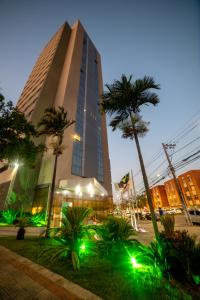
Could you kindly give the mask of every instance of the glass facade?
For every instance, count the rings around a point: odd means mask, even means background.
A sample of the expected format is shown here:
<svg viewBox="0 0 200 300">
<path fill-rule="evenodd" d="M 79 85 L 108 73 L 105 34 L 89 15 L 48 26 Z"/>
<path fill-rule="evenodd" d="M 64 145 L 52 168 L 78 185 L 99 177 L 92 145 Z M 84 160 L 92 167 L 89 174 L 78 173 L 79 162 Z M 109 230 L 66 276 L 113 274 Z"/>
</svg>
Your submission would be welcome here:
<svg viewBox="0 0 200 300">
<path fill-rule="evenodd" d="M 84 107 L 85 103 L 86 75 L 86 69 L 87 49 L 87 39 L 85 36 L 84 38 L 82 56 L 82 61 L 80 71 L 80 80 L 78 96 L 77 107 L 76 119 L 75 128 L 76 133 L 80 136 L 80 141 L 78 142 L 75 141 L 73 147 L 72 168 L 72 174 L 82 176 L 82 169 L 83 149 L 83 133 L 84 127 L 83 129 L 84 123 Z"/>
<path fill-rule="evenodd" d="M 85 34 L 83 41 L 82 60 L 80 74 L 80 82 L 78 96 L 76 119 L 76 132 L 81 136 L 81 141 L 74 143 L 73 149 L 72 170 L 72 174 L 86 177 L 95 177 L 98 181 L 103 182 L 103 153 L 102 140 L 101 117 L 98 105 L 99 101 L 98 74 L 98 70 L 97 51 L 87 35 Z"/>
</svg>

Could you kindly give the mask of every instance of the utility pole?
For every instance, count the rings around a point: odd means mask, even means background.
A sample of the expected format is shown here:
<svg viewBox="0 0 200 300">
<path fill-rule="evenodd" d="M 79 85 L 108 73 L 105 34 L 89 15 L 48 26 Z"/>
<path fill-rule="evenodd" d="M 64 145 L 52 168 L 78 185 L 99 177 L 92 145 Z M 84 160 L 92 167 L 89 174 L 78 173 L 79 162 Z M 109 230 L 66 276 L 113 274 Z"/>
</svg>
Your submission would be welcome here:
<svg viewBox="0 0 200 300">
<path fill-rule="evenodd" d="M 185 216 L 187 224 L 192 226 L 192 224 L 189 213 L 188 212 L 186 203 L 184 197 L 182 193 L 181 188 L 175 173 L 175 170 L 172 164 L 167 151 L 168 147 L 169 149 L 173 149 L 176 145 L 177 144 L 166 144 L 162 143 L 163 148 L 169 165 L 169 168 L 173 176 L 176 188 L 181 201 L 181 202 Z"/>
</svg>

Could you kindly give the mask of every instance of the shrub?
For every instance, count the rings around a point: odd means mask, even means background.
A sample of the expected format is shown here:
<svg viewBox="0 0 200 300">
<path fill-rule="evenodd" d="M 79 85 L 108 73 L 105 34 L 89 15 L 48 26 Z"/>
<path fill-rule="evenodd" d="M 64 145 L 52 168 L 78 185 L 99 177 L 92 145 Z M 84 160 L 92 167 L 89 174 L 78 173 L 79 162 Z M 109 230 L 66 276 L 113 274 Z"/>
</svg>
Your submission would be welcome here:
<svg viewBox="0 0 200 300">
<path fill-rule="evenodd" d="M 41 213 L 37 213 L 32 215 L 31 214 L 30 221 L 33 226 L 44 226 L 46 223 L 45 218 L 46 220 L 46 214 L 43 212 L 39 212 Z"/>
<path fill-rule="evenodd" d="M 200 243 L 196 243 L 196 237 L 194 236 L 189 235 L 187 231 L 183 230 L 185 231 L 175 231 L 174 235 L 170 238 L 170 239 L 172 243 L 176 258 L 177 261 L 181 264 L 183 271 L 186 275 L 188 281 L 195 283 L 194 277 L 192 276 L 200 276 Z"/>
<path fill-rule="evenodd" d="M 133 236 L 135 233 L 132 228 L 132 227 L 129 223 L 129 221 L 123 218 L 109 217 L 104 221 L 103 225 L 95 226 L 94 227 L 98 237 L 97 242 L 98 249 L 101 255 L 109 255 L 114 252 L 116 253 L 124 251 L 126 251 L 124 246 L 128 246 L 132 243 L 133 239 L 134 241 Z"/>
<path fill-rule="evenodd" d="M 58 238 L 56 238 L 60 243 L 55 252 L 55 247 L 49 247 L 44 250 L 41 254 L 47 256 L 51 259 L 55 259 L 69 256 L 71 259 L 74 270 L 78 270 L 80 267 L 80 259 L 81 253 L 86 246 L 82 243 L 83 238 L 86 237 L 87 230 L 87 226 L 83 224 L 86 219 L 91 212 L 91 209 L 83 207 L 70 207 L 63 209 L 62 227 L 58 229 L 56 234 Z"/>
<path fill-rule="evenodd" d="M 172 277 L 178 281 L 182 283 L 189 283 L 194 285 L 198 285 L 198 279 L 200 275 L 200 244 L 196 242 L 196 238 L 189 235 L 187 231 L 175 231 L 174 234 L 169 236 L 164 233 L 160 234 L 158 240 L 151 243 L 149 247 L 142 246 L 140 247 L 143 254 L 143 259 L 146 259 L 147 262 L 153 264 L 160 269 L 165 277 Z"/>
<path fill-rule="evenodd" d="M 162 224 L 164 228 L 164 232 L 166 235 L 167 236 L 172 236 L 174 232 L 175 222 L 175 220 L 174 215 L 165 215 L 161 217 L 161 224 Z"/>
<path fill-rule="evenodd" d="M 10 208 L 11 209 L 8 209 L 2 212 L 3 221 L 8 224 L 14 224 L 12 223 L 16 220 L 18 212 L 19 211 L 14 210 Z"/>
</svg>

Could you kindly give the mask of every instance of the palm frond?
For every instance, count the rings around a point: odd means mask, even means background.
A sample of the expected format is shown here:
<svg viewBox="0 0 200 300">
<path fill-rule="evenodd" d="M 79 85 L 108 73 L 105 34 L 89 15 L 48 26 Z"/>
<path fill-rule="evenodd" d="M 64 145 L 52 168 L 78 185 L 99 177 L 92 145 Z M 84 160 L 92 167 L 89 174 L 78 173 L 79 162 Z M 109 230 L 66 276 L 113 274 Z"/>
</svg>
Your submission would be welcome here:
<svg viewBox="0 0 200 300">
<path fill-rule="evenodd" d="M 156 105 L 159 101 L 159 97 L 155 93 L 151 92 L 151 89 L 158 89 L 161 87 L 156 83 L 152 77 L 146 76 L 142 79 L 139 79 L 132 83 L 132 76 L 127 77 L 123 74 L 120 80 L 115 80 L 113 84 L 106 84 L 107 91 L 104 92 L 102 96 L 102 101 L 99 103 L 100 107 L 100 111 L 103 113 L 107 113 L 115 118 L 116 118 L 116 115 L 123 115 L 127 114 L 130 115 L 130 112 L 135 113 L 140 112 L 142 106 L 150 104 Z"/>
<path fill-rule="evenodd" d="M 49 246 L 43 249 L 39 254 L 38 258 L 45 257 L 47 259 L 52 261 L 52 262 L 64 256 L 67 256 L 69 249 L 66 245 L 57 245 L 55 246 Z"/>
<path fill-rule="evenodd" d="M 142 137 L 149 131 L 148 127 L 150 123 L 148 122 L 143 121 L 141 116 L 139 114 L 135 114 L 130 118 L 124 118 L 120 116 L 122 115 L 117 115 L 116 117 L 112 119 L 109 125 L 110 126 L 114 129 L 111 130 L 115 131 L 114 130 L 118 129 L 122 131 L 122 136 L 123 138 L 127 138 L 134 139 L 134 131 L 138 136 Z"/>
<path fill-rule="evenodd" d="M 58 107 L 58 110 L 53 107 L 49 108 L 47 108 L 44 113 L 44 115 L 42 119 L 39 123 L 37 128 L 41 128 L 38 135 L 48 135 L 57 136 L 59 140 L 59 144 L 63 143 L 62 142 L 63 137 L 65 129 L 66 129 L 75 123 L 75 121 L 73 120 L 68 120 L 67 117 L 67 113 L 64 109 L 64 107 Z"/>
<path fill-rule="evenodd" d="M 160 89 L 160 86 L 157 84 L 155 82 L 153 78 L 153 77 L 148 76 L 144 76 L 144 78 L 142 79 L 137 79 L 134 84 L 134 90 L 137 95 L 143 93 L 143 92 L 148 90 L 151 89 Z"/>
</svg>

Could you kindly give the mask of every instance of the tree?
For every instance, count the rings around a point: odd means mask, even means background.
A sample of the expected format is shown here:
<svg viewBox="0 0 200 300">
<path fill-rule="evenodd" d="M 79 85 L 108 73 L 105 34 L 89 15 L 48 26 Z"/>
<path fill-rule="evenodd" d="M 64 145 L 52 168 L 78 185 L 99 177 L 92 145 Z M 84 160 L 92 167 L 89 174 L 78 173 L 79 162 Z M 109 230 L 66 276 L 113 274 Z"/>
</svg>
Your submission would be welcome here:
<svg viewBox="0 0 200 300">
<path fill-rule="evenodd" d="M 3 95 L 0 93 L 0 160 L 7 163 L 15 161 L 21 161 L 29 165 L 33 165 L 35 161 L 37 154 L 44 148 L 40 145 L 36 146 L 33 140 L 36 136 L 36 130 L 32 124 L 28 121 L 26 119 L 23 113 L 22 113 L 15 107 L 11 101 L 6 101 Z"/>
<path fill-rule="evenodd" d="M 137 200 L 136 200 L 138 204 L 139 209 L 140 208 L 142 208 L 146 207 L 147 201 L 147 199 L 145 195 L 143 194 L 137 196 Z"/>
<path fill-rule="evenodd" d="M 159 89 L 159 85 L 155 83 L 153 78 L 146 76 L 142 79 L 138 79 L 132 82 L 132 75 L 128 78 L 124 75 L 122 75 L 121 80 L 115 80 L 112 85 L 106 84 L 107 90 L 109 90 L 102 95 L 102 100 L 100 106 L 102 113 L 107 113 L 113 117 L 110 124 L 114 130 L 121 124 L 126 121 L 130 121 L 132 126 L 128 128 L 131 130 L 131 136 L 134 137 L 139 158 L 144 183 L 149 206 L 150 208 L 155 235 L 157 238 L 158 234 L 158 229 L 151 196 L 147 177 L 144 164 L 139 142 L 138 135 L 139 133 L 137 129 L 138 116 L 141 110 L 142 106 L 151 104 L 155 106 L 159 103 L 159 99 L 158 95 L 152 92 L 151 89 Z M 124 134 L 126 135 L 126 131 Z"/>
<path fill-rule="evenodd" d="M 45 135 L 50 136 L 56 138 L 56 142 L 53 145 L 53 153 L 55 156 L 55 160 L 53 170 L 52 185 L 51 183 L 50 197 L 49 201 L 48 212 L 47 227 L 46 236 L 48 236 L 48 231 L 50 228 L 52 211 L 54 196 L 55 185 L 56 173 L 58 157 L 62 154 L 63 146 L 62 144 L 65 130 L 73 124 L 76 122 L 73 120 L 68 120 L 67 117 L 67 113 L 64 109 L 64 107 L 58 107 L 58 109 L 56 109 L 52 107 L 53 108 L 48 108 L 45 110 L 43 118 L 41 120 L 38 125 L 39 129 L 41 127 L 43 128 L 39 130 L 39 135 Z"/>
</svg>

